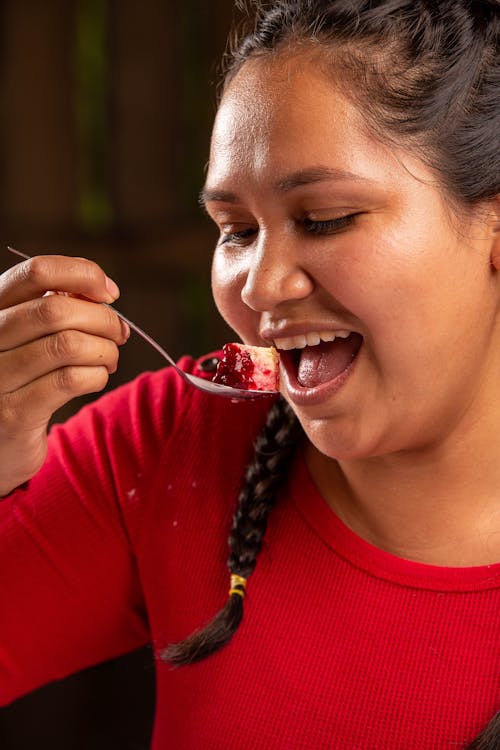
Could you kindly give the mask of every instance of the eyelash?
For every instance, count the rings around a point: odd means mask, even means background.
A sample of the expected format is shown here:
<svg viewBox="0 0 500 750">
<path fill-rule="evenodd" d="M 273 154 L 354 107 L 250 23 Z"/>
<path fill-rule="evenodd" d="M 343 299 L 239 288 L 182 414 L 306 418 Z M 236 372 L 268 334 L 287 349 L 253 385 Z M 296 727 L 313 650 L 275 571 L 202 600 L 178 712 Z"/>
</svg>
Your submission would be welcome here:
<svg viewBox="0 0 500 750">
<path fill-rule="evenodd" d="M 241 243 L 257 231 L 253 228 L 249 228 L 236 232 L 227 234 L 222 237 L 220 244 L 232 243 Z"/>
<path fill-rule="evenodd" d="M 311 219 L 305 219 L 303 223 L 305 230 L 309 233 L 323 235 L 333 234 L 340 231 L 348 226 L 352 224 L 357 215 L 358 214 L 351 214 L 335 219 L 319 221 L 315 221 Z"/>
<path fill-rule="evenodd" d="M 324 235 L 334 234 L 341 231 L 353 223 L 358 214 L 352 214 L 335 219 L 316 221 L 307 218 L 302 220 L 301 222 L 306 232 L 311 234 Z M 242 243 L 258 231 L 254 228 L 250 227 L 243 230 L 225 235 L 221 240 L 221 244 L 232 243 Z"/>
</svg>

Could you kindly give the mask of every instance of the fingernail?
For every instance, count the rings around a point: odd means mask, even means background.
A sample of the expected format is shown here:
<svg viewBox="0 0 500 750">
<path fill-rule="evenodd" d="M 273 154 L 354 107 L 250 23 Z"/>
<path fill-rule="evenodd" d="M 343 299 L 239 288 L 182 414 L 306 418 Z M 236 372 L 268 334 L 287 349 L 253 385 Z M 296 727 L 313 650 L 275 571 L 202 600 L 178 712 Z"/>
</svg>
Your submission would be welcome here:
<svg viewBox="0 0 500 750">
<path fill-rule="evenodd" d="M 105 282 L 107 290 L 113 299 L 117 299 L 118 298 L 120 293 L 117 285 L 113 280 L 106 276 Z"/>
<path fill-rule="evenodd" d="M 127 340 L 130 336 L 130 328 L 129 326 L 124 320 L 120 319 L 121 328 L 124 339 Z"/>
</svg>

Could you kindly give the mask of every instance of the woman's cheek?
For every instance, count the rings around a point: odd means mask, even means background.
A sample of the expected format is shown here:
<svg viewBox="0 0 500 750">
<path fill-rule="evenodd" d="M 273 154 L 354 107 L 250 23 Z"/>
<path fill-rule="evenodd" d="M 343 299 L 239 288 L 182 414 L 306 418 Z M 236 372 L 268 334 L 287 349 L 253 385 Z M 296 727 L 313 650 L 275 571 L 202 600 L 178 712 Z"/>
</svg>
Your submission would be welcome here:
<svg viewBox="0 0 500 750">
<path fill-rule="evenodd" d="M 220 313 L 225 320 L 243 339 L 249 335 L 249 317 L 253 318 L 250 311 L 244 304 L 241 298 L 241 293 L 244 286 L 248 271 L 247 264 L 241 257 L 235 257 L 217 247 L 214 254 L 212 265 L 212 290 L 215 303 Z"/>
</svg>

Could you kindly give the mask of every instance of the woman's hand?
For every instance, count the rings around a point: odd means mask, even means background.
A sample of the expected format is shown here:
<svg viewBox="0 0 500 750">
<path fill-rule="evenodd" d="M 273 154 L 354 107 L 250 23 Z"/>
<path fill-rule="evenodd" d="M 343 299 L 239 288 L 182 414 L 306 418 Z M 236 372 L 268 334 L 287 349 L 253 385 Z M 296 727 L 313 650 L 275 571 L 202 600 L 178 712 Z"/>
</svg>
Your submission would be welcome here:
<svg viewBox="0 0 500 750">
<path fill-rule="evenodd" d="M 111 303 L 119 296 L 119 290 L 96 263 L 83 259 L 58 256 L 38 256 L 12 267 L 0 276 L 0 498 L 35 474 L 43 464 L 46 455 L 48 423 L 54 412 L 73 398 L 103 389 L 117 366 L 119 345 L 125 343 L 129 335 L 128 327 L 102 302 Z M 65 293 L 47 295 L 48 290 Z"/>
</svg>

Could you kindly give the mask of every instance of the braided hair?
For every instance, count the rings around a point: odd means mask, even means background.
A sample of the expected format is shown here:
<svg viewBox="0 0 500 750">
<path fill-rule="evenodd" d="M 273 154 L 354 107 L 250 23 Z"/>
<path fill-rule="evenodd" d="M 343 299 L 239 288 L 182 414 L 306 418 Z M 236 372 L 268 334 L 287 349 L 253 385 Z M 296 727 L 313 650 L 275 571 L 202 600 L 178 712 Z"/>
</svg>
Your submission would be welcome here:
<svg viewBox="0 0 500 750">
<path fill-rule="evenodd" d="M 244 484 L 240 493 L 229 539 L 230 554 L 227 562 L 231 577 L 231 588 L 230 595 L 225 605 L 207 625 L 180 642 L 167 647 L 161 656 L 175 666 L 189 664 L 207 657 L 229 642 L 242 620 L 245 581 L 254 570 L 267 525 L 268 514 L 274 505 L 277 492 L 286 474 L 300 439 L 301 429 L 297 419 L 285 400 L 279 397 L 270 410 L 266 422 L 256 440 L 254 457 L 246 472 Z"/>
<path fill-rule="evenodd" d="M 500 746 L 500 711 L 499 711 L 477 738 L 464 749 L 466 750 L 497 750 Z"/>
</svg>

